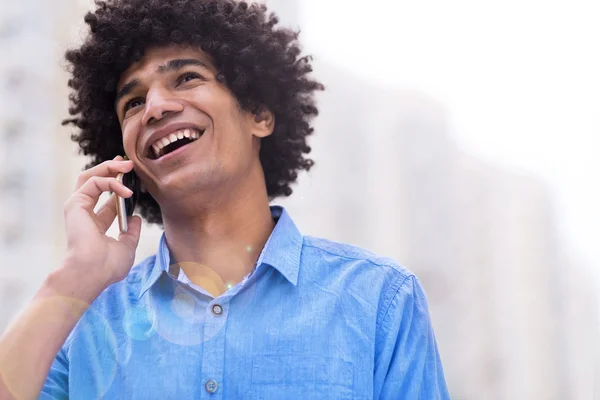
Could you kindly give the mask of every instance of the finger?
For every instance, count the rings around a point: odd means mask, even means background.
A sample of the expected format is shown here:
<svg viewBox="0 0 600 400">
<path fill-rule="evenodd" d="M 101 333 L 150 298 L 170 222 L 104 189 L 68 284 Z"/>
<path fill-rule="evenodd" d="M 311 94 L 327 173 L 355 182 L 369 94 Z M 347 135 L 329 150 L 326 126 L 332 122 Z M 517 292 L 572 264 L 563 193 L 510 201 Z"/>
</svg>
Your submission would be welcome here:
<svg viewBox="0 0 600 400">
<path fill-rule="evenodd" d="M 118 175 L 119 172 L 125 173 L 130 172 L 133 168 L 133 163 L 130 159 L 125 161 L 116 159 L 114 160 L 106 161 L 85 171 L 80 174 L 76 182 L 75 191 L 79 190 L 88 180 L 94 176 L 109 177 Z"/>
<path fill-rule="evenodd" d="M 97 212 L 97 216 L 101 227 L 102 232 L 105 233 L 110 227 L 115 219 L 117 215 L 117 196 L 113 193 Z"/>
<path fill-rule="evenodd" d="M 74 203 L 78 204 L 88 211 L 92 212 L 98 201 L 100 196 L 104 192 L 111 191 L 123 198 L 128 198 L 134 193 L 117 179 L 112 177 L 104 177 L 94 176 L 89 179 L 82 187 L 71 196 L 67 202 L 68 208 Z"/>
<path fill-rule="evenodd" d="M 127 218 L 128 225 L 128 229 L 126 233 L 120 232 L 118 236 L 118 241 L 125 244 L 129 248 L 133 251 L 137 248 L 139 241 L 141 229 L 142 219 L 138 216 L 132 216 Z"/>
</svg>

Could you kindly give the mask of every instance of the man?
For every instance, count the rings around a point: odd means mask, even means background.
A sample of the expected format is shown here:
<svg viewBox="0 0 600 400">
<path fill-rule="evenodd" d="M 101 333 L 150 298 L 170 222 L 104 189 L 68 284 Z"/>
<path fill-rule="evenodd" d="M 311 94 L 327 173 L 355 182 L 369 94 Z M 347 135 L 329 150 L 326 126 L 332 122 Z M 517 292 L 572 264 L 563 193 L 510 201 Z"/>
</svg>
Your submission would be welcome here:
<svg viewBox="0 0 600 400">
<path fill-rule="evenodd" d="M 4 335 L 0 343 L 1 398 L 213 399 L 367 399 L 445 399 L 449 398 L 424 294 L 418 279 L 395 262 L 355 247 L 302 235 L 284 208 L 268 205 L 276 196 L 289 196 L 298 171 L 311 169 L 307 137 L 313 132 L 309 120 L 317 114 L 312 95 L 323 86 L 309 78 L 310 58 L 301 58 L 296 34 L 276 27 L 276 17 L 267 15 L 265 6 L 227 0 L 116 0 L 97 3 L 97 9 L 85 17 L 91 31 L 81 48 L 66 53 L 72 68 L 72 120 L 80 132 L 73 136 L 85 154 L 94 157 L 89 169 L 81 174 L 64 210 L 68 245 L 66 261 L 48 277 L 31 304 Z M 143 218 L 164 228 L 157 254 L 132 267 L 141 227 L 141 217 L 129 217 L 129 230 L 116 240 L 104 235 L 116 216 L 116 195 L 127 198 L 133 193 L 114 177 L 134 170 L 140 182 L 138 209 Z M 93 209 L 104 191 L 115 193 L 96 214 Z"/>
</svg>

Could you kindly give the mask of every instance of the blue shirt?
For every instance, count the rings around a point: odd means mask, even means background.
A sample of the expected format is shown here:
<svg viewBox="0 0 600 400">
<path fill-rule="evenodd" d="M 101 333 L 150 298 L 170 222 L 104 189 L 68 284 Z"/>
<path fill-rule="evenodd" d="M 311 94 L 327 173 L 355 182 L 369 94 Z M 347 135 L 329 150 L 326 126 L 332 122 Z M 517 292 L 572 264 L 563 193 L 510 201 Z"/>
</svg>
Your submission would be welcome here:
<svg viewBox="0 0 600 400">
<path fill-rule="evenodd" d="M 169 252 L 163 233 L 157 254 L 134 266 L 125 279 L 108 287 L 91 305 L 73 329 L 53 362 L 40 399 L 236 399 L 449 399 L 424 292 L 418 278 L 394 261 L 353 246 L 302 235 L 284 208 L 275 206 L 270 209 L 277 223 L 260 256 L 251 275 L 216 298 L 193 284 L 183 282 L 171 273 Z"/>
</svg>

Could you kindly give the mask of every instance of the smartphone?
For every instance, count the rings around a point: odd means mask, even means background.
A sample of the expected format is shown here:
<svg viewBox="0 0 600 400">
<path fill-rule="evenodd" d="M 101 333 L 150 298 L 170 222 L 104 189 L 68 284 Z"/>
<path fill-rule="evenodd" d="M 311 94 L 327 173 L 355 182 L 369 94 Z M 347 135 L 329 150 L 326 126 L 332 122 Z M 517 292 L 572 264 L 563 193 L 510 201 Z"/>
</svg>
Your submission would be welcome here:
<svg viewBox="0 0 600 400">
<path fill-rule="evenodd" d="M 139 192 L 139 179 L 133 170 L 130 172 L 125 174 L 121 173 L 118 174 L 117 179 L 134 192 L 130 198 L 123 198 L 117 195 L 117 217 L 120 231 L 124 233 L 128 231 L 127 218 L 128 216 L 132 216 L 136 205 Z M 123 159 L 127 160 L 128 159 L 125 155 Z"/>
</svg>

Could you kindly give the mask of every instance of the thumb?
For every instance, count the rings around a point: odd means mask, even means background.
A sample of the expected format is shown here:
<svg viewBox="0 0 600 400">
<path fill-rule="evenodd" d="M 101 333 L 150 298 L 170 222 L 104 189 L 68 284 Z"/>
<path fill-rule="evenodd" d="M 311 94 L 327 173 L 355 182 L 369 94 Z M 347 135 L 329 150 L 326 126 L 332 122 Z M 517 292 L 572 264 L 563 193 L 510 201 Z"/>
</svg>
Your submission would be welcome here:
<svg viewBox="0 0 600 400">
<path fill-rule="evenodd" d="M 124 244 L 131 250 L 135 252 L 139 242 L 142 222 L 141 217 L 137 216 L 132 216 L 127 218 L 128 228 L 127 233 L 119 233 L 118 237 L 118 241 Z"/>
</svg>

